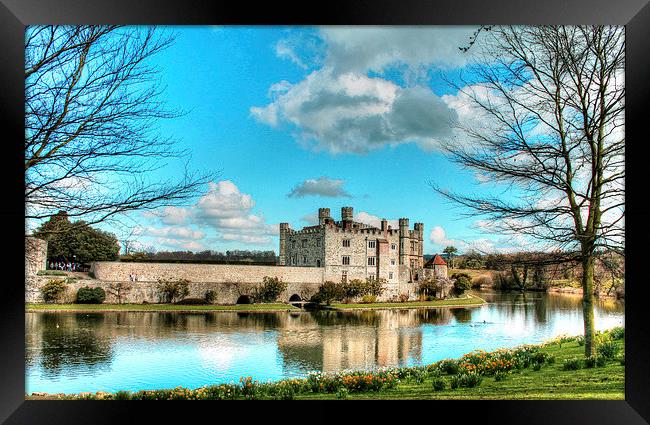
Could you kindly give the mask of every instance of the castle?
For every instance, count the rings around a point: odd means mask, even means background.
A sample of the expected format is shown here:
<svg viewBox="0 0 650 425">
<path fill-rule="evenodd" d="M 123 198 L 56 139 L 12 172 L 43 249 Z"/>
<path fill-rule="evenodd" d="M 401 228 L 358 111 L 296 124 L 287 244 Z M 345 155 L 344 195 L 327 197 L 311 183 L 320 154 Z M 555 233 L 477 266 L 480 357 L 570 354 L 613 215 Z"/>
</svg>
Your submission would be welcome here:
<svg viewBox="0 0 650 425">
<path fill-rule="evenodd" d="M 384 218 L 377 227 L 353 221 L 353 207 L 342 207 L 341 212 L 341 220 L 337 221 L 330 217 L 330 208 L 318 208 L 318 225 L 305 227 L 301 230 L 292 230 L 287 223 L 280 223 L 279 248 L 279 266 L 318 267 L 324 268 L 325 280 L 337 282 L 352 279 L 385 279 L 389 292 L 400 293 L 417 283 L 420 279 L 432 277 L 447 277 L 447 266 L 441 258 L 436 261 L 429 262 L 431 268 L 425 268 L 423 253 L 423 239 L 424 227 L 423 223 L 415 223 L 413 229 L 409 229 L 409 218 L 400 218 L 398 228 L 394 230 Z"/>
</svg>

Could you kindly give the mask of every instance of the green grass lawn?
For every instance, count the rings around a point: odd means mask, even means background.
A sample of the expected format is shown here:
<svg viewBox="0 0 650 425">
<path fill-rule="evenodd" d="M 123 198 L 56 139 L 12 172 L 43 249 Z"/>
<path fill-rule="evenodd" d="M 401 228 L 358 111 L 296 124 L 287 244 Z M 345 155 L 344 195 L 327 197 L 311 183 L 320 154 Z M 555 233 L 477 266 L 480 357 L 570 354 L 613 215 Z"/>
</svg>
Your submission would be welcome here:
<svg viewBox="0 0 650 425">
<path fill-rule="evenodd" d="M 227 305 L 187 305 L 165 304 L 26 304 L 26 311 L 130 311 L 279 311 L 294 310 L 299 311 L 300 309 L 290 304 L 275 303 L 273 304 L 249 304 Z"/>
<path fill-rule="evenodd" d="M 348 304 L 338 303 L 332 303 L 330 307 L 334 309 L 344 310 L 353 309 L 368 309 L 421 308 L 449 307 L 450 306 L 464 306 L 481 305 L 485 303 L 485 300 L 476 296 L 470 295 L 468 293 L 467 297 L 459 298 L 454 298 L 442 300 L 426 301 L 396 302 L 361 303 L 352 303 Z"/>
<path fill-rule="evenodd" d="M 556 356 L 555 364 L 546 364 L 538 371 L 528 368 L 510 373 L 505 380 L 497 382 L 494 377 L 484 377 L 480 386 L 472 388 L 447 389 L 440 391 L 433 391 L 431 378 L 427 378 L 423 383 L 401 382 L 395 388 L 383 390 L 378 392 L 350 393 L 348 399 L 530 399 L 624 399 L 624 366 L 617 360 L 609 360 L 605 366 L 571 371 L 562 370 L 563 360 L 570 358 L 584 358 L 584 346 L 579 346 L 575 340 L 564 344 L 547 346 L 540 350 Z M 336 394 L 309 393 L 296 395 L 296 399 L 337 399 Z M 622 354 L 624 350 L 624 341 L 616 341 Z"/>
</svg>

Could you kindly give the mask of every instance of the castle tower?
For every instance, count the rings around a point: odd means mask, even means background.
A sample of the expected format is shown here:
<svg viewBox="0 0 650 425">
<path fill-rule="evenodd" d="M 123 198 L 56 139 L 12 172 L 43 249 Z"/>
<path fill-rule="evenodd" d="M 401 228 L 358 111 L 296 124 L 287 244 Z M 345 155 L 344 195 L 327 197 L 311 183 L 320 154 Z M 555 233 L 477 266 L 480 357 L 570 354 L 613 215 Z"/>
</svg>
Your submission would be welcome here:
<svg viewBox="0 0 650 425">
<path fill-rule="evenodd" d="M 326 219 L 330 218 L 330 209 L 328 208 L 319 208 L 318 213 L 319 226 L 325 224 Z"/>
<path fill-rule="evenodd" d="M 418 241 L 418 250 L 417 254 L 419 258 L 418 257 L 418 262 L 420 267 L 423 267 L 424 262 L 423 261 L 423 239 L 424 241 L 423 235 L 424 227 L 423 223 L 415 223 L 414 226 L 414 237 L 416 237 Z"/>
<path fill-rule="evenodd" d="M 278 265 L 282 266 L 287 265 L 286 250 L 286 242 L 287 234 L 289 230 L 289 223 L 280 223 L 279 249 L 279 256 Z"/>
<path fill-rule="evenodd" d="M 400 218 L 399 221 L 399 265 L 409 265 L 408 257 L 409 241 L 409 218 Z"/>
<path fill-rule="evenodd" d="M 341 215 L 342 225 L 344 229 L 348 229 L 351 228 L 352 223 L 353 219 L 353 208 L 351 207 L 342 207 L 341 210 Z"/>
<path fill-rule="evenodd" d="M 342 207 L 341 210 L 341 217 L 342 221 L 352 221 L 353 219 L 353 208 L 351 207 Z"/>
</svg>

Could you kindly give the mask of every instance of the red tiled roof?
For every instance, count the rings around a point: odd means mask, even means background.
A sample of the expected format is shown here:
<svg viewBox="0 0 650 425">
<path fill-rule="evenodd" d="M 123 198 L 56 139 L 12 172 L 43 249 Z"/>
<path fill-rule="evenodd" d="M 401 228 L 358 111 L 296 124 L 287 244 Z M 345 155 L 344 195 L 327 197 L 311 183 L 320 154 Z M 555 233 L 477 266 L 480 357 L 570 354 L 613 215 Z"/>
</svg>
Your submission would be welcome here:
<svg viewBox="0 0 650 425">
<path fill-rule="evenodd" d="M 446 263 L 442 257 L 440 255 L 436 254 L 434 257 L 433 262 L 434 265 L 446 265 Z"/>
<path fill-rule="evenodd" d="M 446 263 L 444 260 L 440 255 L 436 254 L 433 258 L 429 259 L 424 266 L 426 268 L 433 268 L 435 264 L 436 265 L 445 265 L 446 267 Z"/>
</svg>

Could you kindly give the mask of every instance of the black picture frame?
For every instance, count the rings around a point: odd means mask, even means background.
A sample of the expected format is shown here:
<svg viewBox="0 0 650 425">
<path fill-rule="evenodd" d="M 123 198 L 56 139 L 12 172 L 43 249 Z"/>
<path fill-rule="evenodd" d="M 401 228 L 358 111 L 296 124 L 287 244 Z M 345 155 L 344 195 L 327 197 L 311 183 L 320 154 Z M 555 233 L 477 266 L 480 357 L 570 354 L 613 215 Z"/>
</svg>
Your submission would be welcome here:
<svg viewBox="0 0 650 425">
<path fill-rule="evenodd" d="M 214 3 L 206 1 L 143 0 L 92 1 L 74 0 L 0 0 L 0 66 L 2 77 L 0 108 L 7 124 L 2 128 L 3 198 L 0 207 L 4 233 L 3 280 L 0 284 L 0 326 L 2 337 L 0 347 L 0 421 L 9 424 L 66 423 L 132 423 L 137 412 L 145 423 L 190 422 L 199 413 L 210 421 L 260 421 L 273 420 L 310 421 L 317 419 L 334 421 L 415 420 L 511 424 L 641 424 L 650 422 L 650 364 L 648 329 L 644 314 L 650 286 L 642 279 L 644 243 L 649 235 L 650 211 L 647 200 L 644 145 L 647 101 L 650 96 L 650 6 L 647 0 L 581 0 L 577 1 L 557 0 L 518 1 L 514 0 L 374 1 L 331 1 L 319 3 L 284 4 L 268 2 L 257 5 L 247 2 Z M 628 142 L 626 148 L 626 266 L 628 277 L 625 306 L 626 350 L 625 401 L 450 401 L 402 406 L 386 404 L 353 405 L 342 414 L 340 404 L 326 409 L 311 403 L 296 403 L 255 408 L 244 404 L 203 403 L 163 406 L 146 403 L 110 402 L 25 401 L 25 345 L 23 269 L 24 235 L 24 157 L 18 141 L 24 136 L 24 27 L 33 24 L 78 24 L 82 23 L 171 24 L 301 24 L 461 25 L 466 24 L 597 24 L 626 25 L 626 87 L 626 129 Z"/>
</svg>

